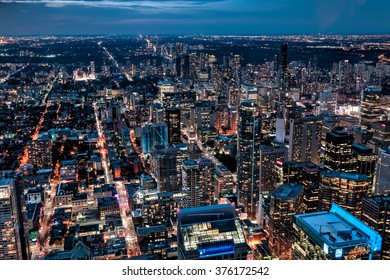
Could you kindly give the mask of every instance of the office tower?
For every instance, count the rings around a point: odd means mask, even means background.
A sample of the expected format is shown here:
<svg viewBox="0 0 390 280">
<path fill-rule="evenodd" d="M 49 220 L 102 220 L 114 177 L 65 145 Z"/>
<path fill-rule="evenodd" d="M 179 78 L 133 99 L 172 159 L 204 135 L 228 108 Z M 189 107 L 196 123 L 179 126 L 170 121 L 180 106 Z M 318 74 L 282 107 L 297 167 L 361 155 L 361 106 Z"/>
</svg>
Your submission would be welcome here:
<svg viewBox="0 0 390 280">
<path fill-rule="evenodd" d="M 166 80 L 162 81 L 160 81 L 158 82 L 159 94 L 159 100 L 162 104 L 166 93 L 171 93 L 175 92 L 175 85 L 172 81 Z"/>
<path fill-rule="evenodd" d="M 180 121 L 181 123 L 180 116 L 180 109 L 178 108 L 170 108 L 166 109 L 166 121 L 168 128 L 168 140 L 170 145 L 174 144 L 181 143 L 181 130 Z"/>
<path fill-rule="evenodd" d="M 268 146 L 260 145 L 260 167 L 259 174 L 260 188 L 260 192 L 268 194 L 274 191 L 276 187 L 275 163 L 279 162 L 283 162 L 287 159 L 288 153 L 288 149 L 283 145 L 274 145 Z"/>
<path fill-rule="evenodd" d="M 276 117 L 276 135 L 275 140 L 276 142 L 284 144 L 285 140 L 286 130 L 286 125 L 285 120 L 283 114 L 283 112 L 279 111 Z"/>
<path fill-rule="evenodd" d="M 29 226 L 28 217 L 27 218 L 28 213 L 26 205 L 26 196 L 24 192 L 24 186 L 25 182 L 23 181 L 23 177 L 21 173 L 15 173 L 13 181 L 14 181 L 14 189 L 16 205 L 16 211 L 17 209 L 16 215 L 19 225 L 17 235 L 19 236 L 21 251 L 22 260 L 26 260 L 30 259 L 29 231 L 30 230 Z"/>
<path fill-rule="evenodd" d="M 319 212 L 295 215 L 293 229 L 293 244 L 292 249 L 293 259 L 302 260 L 364 260 L 379 259 L 381 250 L 382 237 L 375 231 L 348 212 L 334 203 L 329 212 Z"/>
<path fill-rule="evenodd" d="M 175 63 L 176 77 L 181 78 L 188 79 L 190 75 L 190 63 L 189 56 L 188 54 L 184 54 L 186 55 L 179 56 L 175 59 Z"/>
<path fill-rule="evenodd" d="M 234 181 L 233 176 L 229 169 L 227 169 L 227 167 L 223 165 L 217 165 L 215 169 L 215 190 L 216 192 L 215 196 L 216 198 L 221 197 L 228 194 L 232 194 L 234 190 Z"/>
<path fill-rule="evenodd" d="M 385 148 L 379 149 L 378 156 L 378 158 L 376 166 L 375 185 L 374 192 L 376 195 L 387 195 L 390 191 L 390 146 Z"/>
<path fill-rule="evenodd" d="M 304 213 L 316 212 L 318 207 L 318 196 L 320 176 L 321 168 L 317 165 L 311 162 L 301 162 L 289 161 L 284 163 L 280 167 L 282 174 L 278 174 L 278 175 L 283 183 L 300 183 L 303 187 L 303 199 L 302 203 Z M 278 163 L 275 165 L 278 166 Z"/>
<path fill-rule="evenodd" d="M 373 196 L 371 197 L 363 197 L 361 220 L 369 226 L 380 234 L 382 238 L 382 243 L 381 260 L 390 260 L 390 197 L 386 196 Z"/>
<path fill-rule="evenodd" d="M 332 204 L 335 203 L 342 207 L 349 212 L 357 217 L 360 217 L 362 204 L 362 198 L 370 193 L 370 179 L 366 175 L 355 173 L 349 173 L 331 170 L 326 170 L 320 173 L 318 211 L 324 211 L 329 210 Z"/>
<path fill-rule="evenodd" d="M 270 252 L 273 256 L 276 256 L 280 259 L 291 259 L 292 238 L 293 216 L 296 214 L 302 213 L 302 209 L 303 187 L 298 184 L 281 184 L 272 194 L 270 200 L 270 209 L 268 225 L 269 225 L 269 242 L 268 244 Z"/>
<path fill-rule="evenodd" d="M 372 140 L 367 143 L 367 145 L 373 148 L 375 153 L 377 152 L 379 148 L 384 148 L 388 146 L 390 146 L 390 121 L 381 121 L 379 122 L 374 122 L 372 126 L 374 131 Z"/>
<path fill-rule="evenodd" d="M 326 169 L 333 170 L 348 172 L 356 172 L 356 158 L 353 153 L 352 148 L 352 144 L 354 139 L 353 135 L 351 135 L 343 131 L 334 131 L 326 134 L 325 147 L 324 162 L 324 166 Z"/>
<path fill-rule="evenodd" d="M 151 114 L 151 119 L 152 123 L 157 124 L 164 122 L 165 118 L 165 109 L 162 103 L 153 103 L 151 106 L 152 113 Z"/>
<path fill-rule="evenodd" d="M 184 208 L 178 210 L 178 242 L 178 260 L 185 260 L 245 260 L 250 257 L 250 248 L 246 242 L 243 226 L 240 219 L 236 218 L 235 211 L 235 207 L 230 204 L 221 204 L 217 205 L 193 208 Z"/>
<path fill-rule="evenodd" d="M 318 165 L 320 161 L 320 150 L 322 126 L 322 119 L 314 116 L 307 116 L 299 119 L 290 119 L 290 126 L 289 149 L 289 160 L 304 162 L 310 161 Z"/>
<path fill-rule="evenodd" d="M 155 167 L 154 172 L 156 176 L 158 190 L 161 192 L 177 191 L 179 190 L 178 186 L 177 157 L 176 153 L 170 150 L 162 149 L 161 152 L 157 151 L 152 155 L 153 160 L 152 161 Z"/>
<path fill-rule="evenodd" d="M 261 128 L 261 119 L 257 105 L 253 102 L 248 101 L 244 101 L 241 105 L 239 109 L 238 136 L 237 161 L 238 166 L 237 177 L 237 183 L 239 204 L 243 205 L 249 219 L 255 219 L 257 206 L 259 199 L 259 175 L 260 170 L 259 166 L 260 156 Z"/>
<path fill-rule="evenodd" d="M 109 105 L 108 110 L 108 115 L 109 121 L 119 121 L 121 117 L 121 111 L 120 113 L 121 108 L 121 104 L 115 102 L 111 102 Z"/>
<path fill-rule="evenodd" d="M 29 163 L 33 164 L 37 169 L 42 169 L 46 167 L 52 166 L 52 143 L 50 139 L 40 138 L 36 139 L 38 140 L 32 140 L 29 146 L 28 147 L 28 155 Z"/>
<path fill-rule="evenodd" d="M 190 115 L 190 121 L 197 133 L 203 128 L 214 128 L 215 123 L 214 112 L 215 106 L 214 108 L 214 103 L 208 102 L 197 102 L 194 104 L 196 105 L 191 108 Z"/>
<path fill-rule="evenodd" d="M 183 160 L 182 173 L 183 192 L 188 195 L 183 206 L 187 208 L 192 207 L 206 206 L 214 204 L 215 196 L 215 188 L 214 177 L 215 165 L 210 159 L 206 158 L 202 158 L 195 160 Z"/>
<path fill-rule="evenodd" d="M 165 225 L 169 224 L 177 219 L 177 210 L 183 207 L 182 201 L 186 195 L 181 192 L 161 192 L 154 190 L 140 190 L 135 193 L 132 197 L 131 202 L 133 211 L 137 211 L 141 217 L 141 225 L 144 226 L 148 225 L 151 226 L 160 224 Z"/>
<path fill-rule="evenodd" d="M 287 90 L 289 85 L 289 80 L 288 82 L 289 77 L 288 72 L 288 66 L 287 57 L 288 49 L 288 45 L 287 43 L 283 43 L 281 47 L 280 65 L 281 73 L 281 86 L 283 90 Z"/>
<path fill-rule="evenodd" d="M 166 147 L 168 144 L 168 129 L 166 125 L 164 124 L 146 124 L 142 129 L 141 141 L 142 145 L 142 151 L 144 155 L 150 155 L 153 150 L 154 146 L 161 145 Z"/>
<path fill-rule="evenodd" d="M 373 123 L 379 121 L 380 119 L 380 102 L 381 88 L 371 87 L 369 87 L 362 90 L 361 93 L 360 119 L 361 126 L 362 125 L 366 127 L 371 127 Z"/>
<path fill-rule="evenodd" d="M 286 134 L 287 135 L 291 134 L 290 133 L 290 123 L 291 119 L 299 119 L 305 117 L 305 113 L 306 109 L 304 107 L 298 106 L 288 106 L 284 108 L 284 118 L 286 122 L 285 124 Z"/>
<path fill-rule="evenodd" d="M 355 129 L 354 128 L 354 133 L 355 143 L 365 145 L 371 140 L 372 140 L 373 136 L 373 131 L 369 131 L 365 129 L 359 127 Z"/>
<path fill-rule="evenodd" d="M 94 61 L 91 61 L 90 64 L 90 73 L 93 78 L 95 78 L 95 65 Z"/>
<path fill-rule="evenodd" d="M 376 160 L 376 156 L 372 148 L 362 145 L 354 143 L 353 145 L 352 143 L 352 149 L 357 161 L 356 163 L 357 169 L 356 168 L 357 173 L 358 173 L 366 175 L 370 178 L 370 185 L 372 185 L 375 173 Z"/>
<path fill-rule="evenodd" d="M 0 179 L 0 260 L 18 260 L 23 258 L 22 250 L 27 248 L 21 248 L 21 238 L 20 234 L 21 222 L 19 219 L 18 212 L 16 192 L 15 187 L 15 183 L 13 179 Z"/>
<path fill-rule="evenodd" d="M 337 102 L 338 97 L 338 93 L 331 90 L 325 90 L 320 93 L 319 100 L 319 106 L 320 104 L 319 111 L 320 109 L 319 114 L 323 116 L 331 116 L 336 114 Z"/>
</svg>

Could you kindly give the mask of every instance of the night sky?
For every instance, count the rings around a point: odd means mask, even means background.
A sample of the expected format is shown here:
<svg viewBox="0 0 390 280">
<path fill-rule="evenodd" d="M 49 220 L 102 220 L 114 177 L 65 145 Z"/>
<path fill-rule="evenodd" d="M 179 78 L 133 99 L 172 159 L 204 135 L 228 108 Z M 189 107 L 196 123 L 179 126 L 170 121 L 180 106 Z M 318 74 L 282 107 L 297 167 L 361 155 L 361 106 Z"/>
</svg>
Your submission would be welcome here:
<svg viewBox="0 0 390 280">
<path fill-rule="evenodd" d="M 390 0 L 188 0 L 144 1 L 102 0 L 0 0 L 0 35 L 79 34 L 222 34 L 249 35 L 296 34 L 336 33 L 341 34 L 376 34 L 390 33 Z"/>
</svg>

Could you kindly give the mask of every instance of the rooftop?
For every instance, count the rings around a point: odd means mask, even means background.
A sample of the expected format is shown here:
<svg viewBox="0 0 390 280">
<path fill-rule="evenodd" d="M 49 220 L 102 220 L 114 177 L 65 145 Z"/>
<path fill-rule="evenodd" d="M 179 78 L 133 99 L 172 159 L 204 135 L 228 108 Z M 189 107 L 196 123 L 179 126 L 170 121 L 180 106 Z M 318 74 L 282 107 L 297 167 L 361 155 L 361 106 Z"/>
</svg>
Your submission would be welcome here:
<svg viewBox="0 0 390 280">
<path fill-rule="evenodd" d="M 351 180 L 358 182 L 365 181 L 369 181 L 369 177 L 363 174 L 357 173 L 349 173 L 340 171 L 332 170 L 325 170 L 321 172 L 321 176 L 336 178 Z"/>
<path fill-rule="evenodd" d="M 162 225 L 156 225 L 158 226 L 144 227 L 138 227 L 137 230 L 137 234 L 140 236 L 148 236 L 152 233 L 167 232 L 168 230 L 166 226 Z"/>
<path fill-rule="evenodd" d="M 178 214 L 178 220 L 182 225 L 203 222 L 219 220 L 224 219 L 230 219 L 235 217 L 235 207 L 231 204 L 217 204 L 217 205 L 197 207 L 195 208 L 182 208 L 177 210 Z"/>
<path fill-rule="evenodd" d="M 358 246 L 366 244 L 370 244 L 373 251 L 380 251 L 381 247 L 381 239 L 380 235 L 351 214 L 336 204 L 333 204 L 329 212 L 318 212 L 307 214 L 295 215 L 295 223 L 301 228 L 326 251 L 326 248 L 330 248 L 334 250 L 341 248 L 345 248 L 353 246 Z"/>
<path fill-rule="evenodd" d="M 297 197 L 302 191 L 303 189 L 302 185 L 290 183 L 291 184 L 283 184 L 278 187 L 272 194 L 272 197 L 277 198 L 284 200 L 292 199 Z"/>
</svg>

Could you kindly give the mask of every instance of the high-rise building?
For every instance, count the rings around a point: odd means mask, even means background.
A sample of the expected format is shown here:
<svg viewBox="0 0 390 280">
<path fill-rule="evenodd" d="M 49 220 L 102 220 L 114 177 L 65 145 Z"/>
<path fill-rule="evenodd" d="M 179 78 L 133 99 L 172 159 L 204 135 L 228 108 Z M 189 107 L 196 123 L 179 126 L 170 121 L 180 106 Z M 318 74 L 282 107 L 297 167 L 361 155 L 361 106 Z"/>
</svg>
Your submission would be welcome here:
<svg viewBox="0 0 390 280">
<path fill-rule="evenodd" d="M 182 204 L 183 200 L 186 195 L 181 192 L 161 192 L 154 190 L 140 190 L 135 193 L 132 197 L 131 205 L 133 210 L 138 212 L 141 217 L 141 223 L 143 227 L 147 225 L 151 226 L 160 224 L 167 225 L 176 220 L 177 218 L 177 209 L 182 208 Z"/>
<path fill-rule="evenodd" d="M 285 140 L 286 132 L 286 126 L 285 119 L 283 115 L 283 112 L 279 111 L 276 117 L 276 135 L 275 140 L 276 142 L 284 144 Z"/>
<path fill-rule="evenodd" d="M 369 226 L 380 234 L 382 238 L 382 244 L 381 259 L 386 260 L 390 260 L 390 197 L 386 196 L 374 196 L 370 197 L 363 197 L 361 220 Z"/>
<path fill-rule="evenodd" d="M 379 121 L 380 119 L 380 102 L 381 88 L 373 87 L 369 87 L 362 90 L 361 95 L 360 118 L 361 125 L 368 127 L 371 127 L 373 123 Z"/>
<path fill-rule="evenodd" d="M 348 172 L 356 172 L 356 158 L 353 153 L 352 146 L 354 139 L 353 135 L 347 133 L 343 131 L 334 131 L 332 132 L 328 132 L 326 135 L 324 162 L 324 166 L 326 169 L 333 170 Z"/>
<path fill-rule="evenodd" d="M 216 193 L 215 197 L 221 197 L 228 194 L 232 194 L 234 189 L 234 181 L 233 176 L 229 169 L 226 166 L 222 165 L 217 165 L 215 169 L 215 189 Z"/>
<path fill-rule="evenodd" d="M 206 158 L 201 158 L 196 160 L 183 160 L 182 173 L 183 192 L 188 195 L 185 199 L 184 207 L 188 208 L 193 207 L 206 206 L 214 204 L 215 196 L 215 185 L 214 178 L 215 166 L 214 162 L 210 159 Z"/>
<path fill-rule="evenodd" d="M 270 203 L 270 211 L 268 224 L 269 226 L 269 240 L 268 244 L 271 254 L 281 259 L 291 259 L 292 239 L 293 216 L 296 214 L 302 213 L 303 186 L 296 184 L 282 184 L 272 193 Z"/>
<path fill-rule="evenodd" d="M 319 197 L 318 208 L 319 211 L 325 211 L 331 208 L 332 203 L 336 203 L 355 216 L 360 218 L 362 206 L 362 198 L 370 193 L 370 179 L 366 175 L 355 173 L 349 173 L 331 170 L 326 170 L 320 173 Z"/>
<path fill-rule="evenodd" d="M 289 149 L 289 160 L 304 162 L 310 161 L 318 165 L 320 161 L 320 149 L 321 141 L 322 123 L 322 119 L 314 116 L 308 116 L 298 119 L 290 119 L 290 126 Z"/>
<path fill-rule="evenodd" d="M 33 164 L 37 169 L 43 169 L 44 167 L 48 167 L 52 166 L 52 143 L 50 139 L 40 138 L 36 139 L 38 140 L 33 140 L 28 147 L 28 155 L 29 163 Z"/>
<path fill-rule="evenodd" d="M 12 179 L 0 179 L 0 260 L 14 260 L 23 259 L 22 252 L 21 243 L 21 239 L 19 231 L 21 226 L 18 217 L 17 201 L 14 180 Z"/>
<path fill-rule="evenodd" d="M 259 174 L 260 190 L 263 194 L 266 193 L 270 193 L 274 191 L 277 186 L 276 185 L 277 182 L 275 172 L 275 163 L 279 162 L 283 163 L 287 159 L 288 153 L 288 149 L 283 145 L 274 145 L 268 146 L 260 145 L 260 167 Z"/>
<path fill-rule="evenodd" d="M 178 209 L 178 260 L 185 260 L 245 260 L 251 256 L 250 252 L 251 250 L 246 241 L 242 222 L 235 216 L 235 207 L 230 204 L 219 204 L 219 205 L 191 208 Z"/>
<path fill-rule="evenodd" d="M 317 165 L 311 162 L 300 162 L 288 161 L 283 164 L 283 169 L 286 174 L 283 174 L 283 183 L 300 183 L 303 187 L 303 210 L 305 213 L 316 212 L 318 207 L 318 196 L 320 176 L 321 168 Z"/>
<path fill-rule="evenodd" d="M 281 81 L 281 85 L 282 89 L 287 90 L 289 85 L 288 65 L 287 59 L 288 49 L 288 45 L 287 43 L 283 43 L 281 47 L 280 66 L 281 73 L 280 74 Z"/>
<path fill-rule="evenodd" d="M 158 145 L 167 146 L 168 144 L 168 131 L 167 126 L 163 123 L 161 124 L 149 124 L 145 125 L 142 129 L 141 144 L 142 142 L 142 152 L 146 155 L 150 155 L 152 152 L 154 147 Z"/>
<path fill-rule="evenodd" d="M 253 102 L 249 101 L 244 101 L 241 105 L 239 109 L 238 136 L 237 162 L 239 167 L 237 173 L 237 183 L 239 204 L 243 205 L 244 209 L 247 214 L 249 219 L 255 219 L 256 215 L 259 198 L 260 154 L 261 130 L 261 119 L 257 105 Z"/>
<path fill-rule="evenodd" d="M 325 90 L 320 93 L 319 100 L 319 106 L 320 104 L 319 110 L 319 114 L 323 116 L 331 116 L 336 114 L 337 102 L 338 97 L 338 93 L 331 90 Z"/>
<path fill-rule="evenodd" d="M 176 58 L 175 63 L 176 76 L 180 78 L 188 79 L 190 75 L 190 64 L 189 55 L 187 54 L 183 55 Z"/>
<path fill-rule="evenodd" d="M 356 170 L 358 173 L 366 175 L 370 178 L 371 185 L 372 185 L 375 173 L 376 160 L 376 156 L 372 148 L 362 145 L 354 143 L 352 146 L 353 152 L 356 158 L 357 169 Z"/>
<path fill-rule="evenodd" d="M 374 122 L 372 126 L 374 131 L 372 140 L 371 140 L 366 144 L 369 146 L 373 148 L 374 149 L 374 153 L 378 153 L 379 148 L 384 148 L 388 146 L 390 146 L 390 121 L 381 121 L 379 122 Z"/>
<path fill-rule="evenodd" d="M 390 191 L 390 146 L 385 148 L 379 149 L 378 154 L 378 159 L 376 164 L 375 185 L 374 189 L 374 193 L 378 195 L 387 195 Z"/>
<path fill-rule="evenodd" d="M 379 259 L 381 250 L 382 237 L 379 234 L 354 216 L 336 204 L 333 204 L 329 212 L 319 212 L 295 215 L 293 229 L 293 242 L 292 249 L 293 259 L 302 260 L 356 260 Z"/>
<path fill-rule="evenodd" d="M 181 143 L 181 126 L 180 113 L 180 109 L 178 108 L 170 108 L 166 109 L 166 121 L 168 128 L 168 140 L 170 145 L 174 144 Z"/>
<path fill-rule="evenodd" d="M 155 151 L 152 156 L 153 160 L 152 161 L 154 166 L 154 170 L 156 177 L 158 190 L 162 192 L 171 191 L 178 191 L 178 183 L 177 160 L 177 154 L 171 149 L 162 149 L 158 151 Z"/>
</svg>

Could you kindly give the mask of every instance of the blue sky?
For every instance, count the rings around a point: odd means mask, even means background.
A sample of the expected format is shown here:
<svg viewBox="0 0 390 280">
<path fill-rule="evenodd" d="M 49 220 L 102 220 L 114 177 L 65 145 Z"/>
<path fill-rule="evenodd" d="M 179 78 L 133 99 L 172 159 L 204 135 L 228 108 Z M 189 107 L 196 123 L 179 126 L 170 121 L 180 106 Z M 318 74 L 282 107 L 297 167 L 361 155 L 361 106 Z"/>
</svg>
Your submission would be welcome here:
<svg viewBox="0 0 390 280">
<path fill-rule="evenodd" d="M 198 34 L 229 34 L 248 35 L 338 33 L 347 34 L 390 33 L 390 0 L 230 0 L 168 0 L 164 1 L 148 0 L 32 0 L 0 0 L 0 35 L 49 34 Z"/>
</svg>

